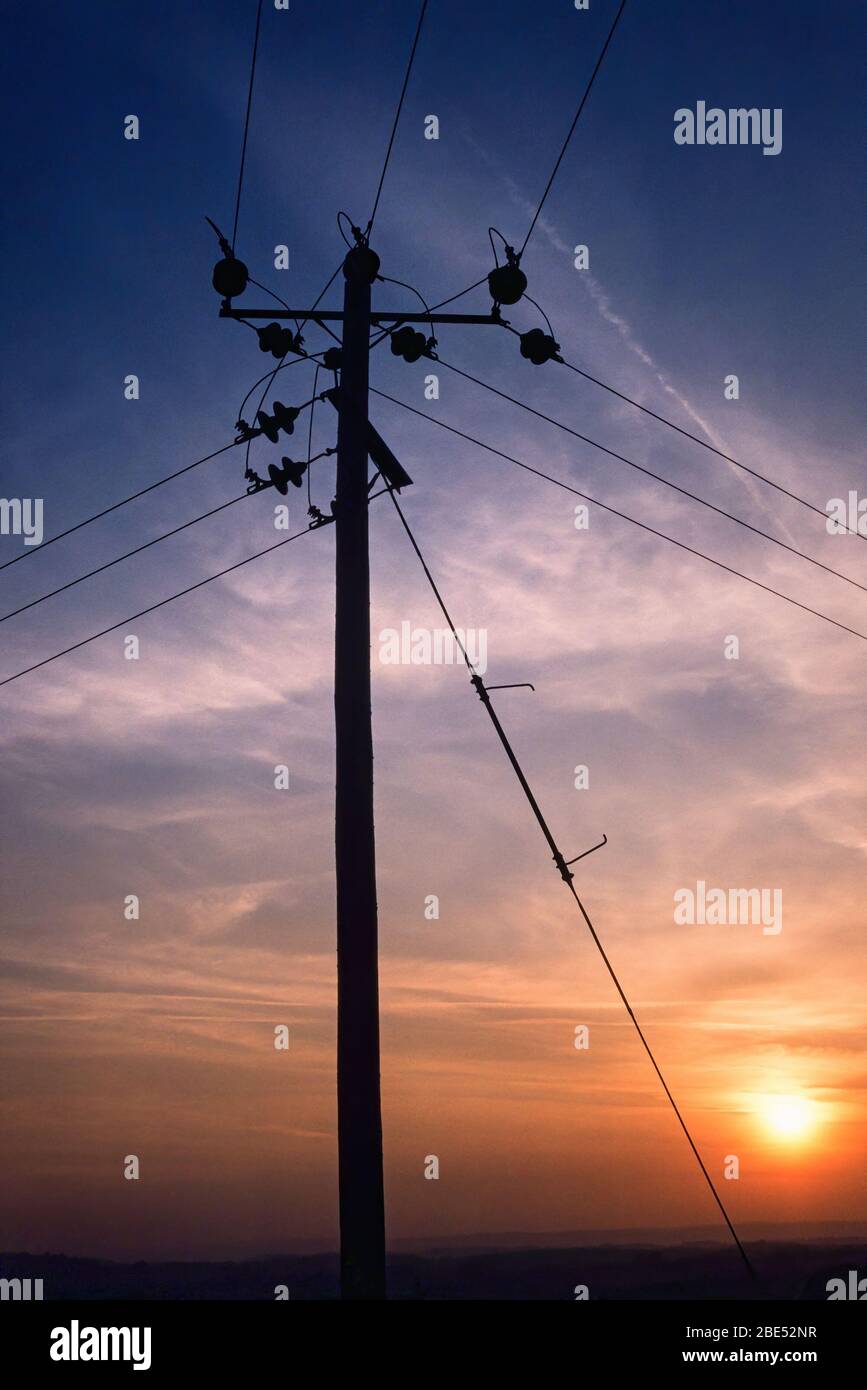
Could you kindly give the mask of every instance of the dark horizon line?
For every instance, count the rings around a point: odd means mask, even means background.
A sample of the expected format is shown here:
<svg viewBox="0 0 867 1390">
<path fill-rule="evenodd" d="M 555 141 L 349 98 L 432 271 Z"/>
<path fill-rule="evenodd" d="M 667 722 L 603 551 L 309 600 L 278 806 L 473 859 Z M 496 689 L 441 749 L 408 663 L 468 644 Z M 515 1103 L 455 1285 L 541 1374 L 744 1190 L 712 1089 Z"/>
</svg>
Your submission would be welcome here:
<svg viewBox="0 0 867 1390">
<path fill-rule="evenodd" d="M 597 1247 L 678 1249 L 696 1244 L 715 1249 L 728 1246 L 714 1224 L 666 1228 L 591 1228 L 544 1232 L 522 1231 L 472 1232 L 449 1236 L 421 1237 L 401 1237 L 387 1243 L 387 1253 L 397 1256 L 439 1252 L 485 1253 L 496 1247 L 510 1251 Z M 69 1254 L 63 1251 L 5 1250 L 2 1260 L 51 1259 L 111 1265 L 245 1265 L 289 1258 L 338 1258 L 336 1238 L 325 1240 L 311 1238 L 291 1247 L 254 1254 L 215 1256 L 113 1256 Z M 867 1219 L 843 1221 L 746 1222 L 741 1226 L 753 1244 L 775 1240 L 800 1244 L 829 1244 L 867 1237 Z"/>
</svg>

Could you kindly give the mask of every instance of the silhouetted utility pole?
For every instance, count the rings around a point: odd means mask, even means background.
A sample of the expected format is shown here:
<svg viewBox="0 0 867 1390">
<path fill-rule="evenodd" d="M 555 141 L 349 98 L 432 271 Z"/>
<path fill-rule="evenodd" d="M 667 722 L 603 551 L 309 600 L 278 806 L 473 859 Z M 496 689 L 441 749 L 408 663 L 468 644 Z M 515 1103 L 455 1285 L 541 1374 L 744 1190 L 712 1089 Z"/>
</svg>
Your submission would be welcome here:
<svg viewBox="0 0 867 1390">
<path fill-rule="evenodd" d="M 337 964 L 338 976 L 337 1066 L 341 1290 L 343 1299 L 381 1299 L 386 1296 L 382 1124 L 381 1120 L 377 924 L 371 711 L 368 510 L 368 454 L 387 487 L 398 490 L 412 482 L 368 420 L 368 380 L 371 325 L 384 326 L 399 354 L 414 362 L 422 353 L 432 358 L 435 340 L 403 327 L 411 323 L 434 323 L 499 324 L 498 311 L 490 314 L 389 313 L 371 310 L 371 286 L 377 277 L 380 261 L 359 232 L 344 261 L 344 311 L 318 309 L 236 310 L 224 299 L 221 316 L 245 319 L 343 321 L 339 387 L 323 393 L 338 410 L 337 483 L 333 510 L 336 532 L 336 607 L 335 652 Z"/>
<path fill-rule="evenodd" d="M 367 452 L 370 287 L 380 263 L 371 250 L 358 245 L 346 255 L 337 451 L 335 672 L 337 961 L 338 980 L 337 1065 L 339 1187 L 342 1297 L 380 1300 L 385 1297 L 385 1252 L 378 987 L 378 932 L 376 896 L 371 709 Z"/>
</svg>

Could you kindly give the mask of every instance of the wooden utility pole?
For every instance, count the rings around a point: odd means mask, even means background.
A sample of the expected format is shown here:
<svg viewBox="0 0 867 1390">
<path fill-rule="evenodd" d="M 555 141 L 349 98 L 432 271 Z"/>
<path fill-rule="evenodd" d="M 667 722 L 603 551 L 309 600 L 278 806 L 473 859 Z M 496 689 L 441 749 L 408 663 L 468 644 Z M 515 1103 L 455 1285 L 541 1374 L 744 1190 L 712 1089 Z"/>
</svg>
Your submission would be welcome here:
<svg viewBox="0 0 867 1390">
<path fill-rule="evenodd" d="M 432 330 L 435 323 L 500 325 L 499 315 L 371 310 L 371 285 L 378 275 L 379 259 L 360 236 L 344 260 L 344 303 L 342 312 L 322 309 L 237 310 L 224 298 L 220 316 L 246 320 L 343 322 L 339 386 L 322 394 L 338 409 L 337 482 L 333 511 L 336 533 L 336 612 L 335 647 L 337 967 L 338 1012 L 337 1043 L 338 1149 L 342 1297 L 349 1300 L 386 1298 L 378 985 L 378 946 L 373 799 L 373 762 L 371 714 L 368 454 L 387 487 L 398 490 L 412 481 L 368 420 L 368 381 L 371 326 L 380 326 L 388 335 L 401 325 L 421 322 Z M 263 431 L 246 428 L 250 438 Z"/>
<path fill-rule="evenodd" d="M 369 249 L 358 245 L 347 254 L 343 269 L 345 280 L 335 512 L 336 544 L 335 703 L 336 745 L 337 1035 L 338 1149 L 342 1296 L 346 1299 L 381 1299 L 385 1297 L 385 1250 L 378 985 L 378 932 L 376 896 L 371 708 L 367 445 L 370 297 L 378 261 Z"/>
</svg>

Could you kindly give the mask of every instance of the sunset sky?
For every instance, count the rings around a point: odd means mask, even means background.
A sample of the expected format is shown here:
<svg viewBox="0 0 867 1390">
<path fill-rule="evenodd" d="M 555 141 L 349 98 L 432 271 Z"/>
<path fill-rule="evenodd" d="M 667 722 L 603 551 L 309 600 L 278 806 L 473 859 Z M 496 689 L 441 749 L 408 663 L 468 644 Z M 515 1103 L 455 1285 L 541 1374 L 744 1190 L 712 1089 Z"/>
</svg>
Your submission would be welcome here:
<svg viewBox="0 0 867 1390">
<path fill-rule="evenodd" d="M 0 690 L 3 924 L 0 1242 L 5 1249 L 136 1258 L 248 1255 L 337 1240 L 333 828 L 333 528 L 325 528 Z M 565 856 L 608 843 L 576 868 L 576 883 L 736 1224 L 865 1222 L 865 643 L 596 508 L 576 531 L 573 496 L 373 396 L 371 416 L 414 480 L 403 505 L 457 624 L 487 632 L 488 681 L 535 684 L 494 698 Z M 857 302 L 851 280 L 861 225 L 857 8 L 840 0 L 734 0 L 727 4 L 631 0 L 522 264 L 567 359 L 816 504 L 865 490 Z M 670 1108 L 462 668 L 380 663 L 381 631 L 443 622 L 387 498 L 372 503 L 372 639 L 387 1219 L 390 1238 L 623 1228 L 724 1227 Z M 10 54 L 29 80 L 7 91 L 13 132 L 4 173 L 15 214 L 6 237 L 3 497 L 44 497 L 46 538 L 232 440 L 241 399 L 270 364 L 245 326 L 220 320 L 210 272 L 219 253 L 205 214 L 230 231 L 256 5 L 229 0 L 20 8 Z M 519 246 L 614 13 L 614 3 L 431 1 L 372 240 L 384 273 L 440 301 L 490 270 L 489 224 Z M 297 306 L 312 302 L 344 255 L 335 213 L 368 219 L 418 10 L 414 3 L 293 0 L 287 13 L 265 3 L 237 249 L 255 277 Z M 398 362 L 383 343 L 371 356 L 371 383 L 866 634 L 867 595 L 429 362 Z M 827 534 L 822 519 L 558 365 L 531 366 L 509 333 L 482 326 L 440 328 L 440 356 L 867 584 L 864 540 Z M 278 540 L 268 491 L 0 626 L 0 680 Z M 231 452 L 0 574 L 1 614 L 244 491 L 242 449 Z M 783 149 L 676 146 L 673 112 L 697 103 L 783 109 Z M 783 929 L 675 924 L 674 893 L 702 880 L 710 887 L 782 890 Z M 312 366 L 283 371 L 271 396 L 298 405 L 312 394 Z M 253 468 L 306 449 L 306 414 L 289 445 L 253 444 Z M 313 500 L 327 510 L 335 476 L 331 460 L 314 465 Z M 318 406 L 315 451 L 336 443 L 335 412 Z M 375 285 L 378 306 L 417 309 L 408 290 Z M 526 301 L 504 312 L 520 331 L 545 324 Z M 305 526 L 306 493 L 292 493 L 292 530 Z M 274 270 L 273 247 L 290 245 L 291 270 Z M 123 1180 L 126 1154 L 140 1156 L 141 1180 Z M 481 288 L 453 307 L 486 313 Z M 590 270 L 572 267 L 576 244 L 590 246 Z M 126 895 L 140 896 L 141 920 L 124 920 Z M 141 400 L 123 399 L 128 373 L 140 376 Z M 127 114 L 140 116 L 140 140 L 122 138 Z M 124 660 L 125 634 L 139 636 L 140 660 Z M 740 1180 L 723 1181 L 725 1156 L 739 1157 Z M 277 1024 L 290 1026 L 289 1051 L 272 1046 Z M 289 766 L 290 790 L 274 789 L 275 765 Z M 723 399 L 728 373 L 739 375 L 740 399 Z M 439 1182 L 422 1177 L 429 1154 L 440 1158 Z M 423 395 L 428 372 L 439 373 L 439 400 Z M 440 140 L 423 138 L 427 115 L 439 116 Z M 0 564 L 22 547 L 0 537 Z M 330 342 L 309 324 L 309 351 Z M 340 308 L 340 276 L 324 302 Z"/>
</svg>

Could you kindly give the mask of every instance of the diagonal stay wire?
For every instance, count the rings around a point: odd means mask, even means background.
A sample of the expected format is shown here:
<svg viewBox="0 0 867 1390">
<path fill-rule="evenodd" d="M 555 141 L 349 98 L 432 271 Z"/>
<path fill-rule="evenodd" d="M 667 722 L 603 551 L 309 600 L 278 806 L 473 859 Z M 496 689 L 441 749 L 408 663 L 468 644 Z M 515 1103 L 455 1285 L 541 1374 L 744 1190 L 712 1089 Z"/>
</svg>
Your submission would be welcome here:
<svg viewBox="0 0 867 1390">
<path fill-rule="evenodd" d="M 493 707 L 488 690 L 469 658 L 430 570 L 393 490 L 388 489 L 400 520 L 470 673 L 471 681 L 486 710 L 552 853 L 554 861 L 580 912 L 668 1099 L 748 1272 L 755 1279 L 756 1274 L 682 1115 L 588 913 L 574 885 L 574 878 L 556 842 L 514 751 Z"/>
<path fill-rule="evenodd" d="M 128 616 L 119 622 L 111 625 L 52 655 L 0 681 L 1 687 L 45 666 L 62 657 L 85 646 L 101 637 L 119 629 L 134 621 L 163 607 L 179 598 L 183 597 L 273 551 L 307 534 L 312 530 L 321 529 L 317 526 L 307 528 L 269 546 L 222 570 L 179 591 L 156 603 Z"/>
<path fill-rule="evenodd" d="M 378 389 L 371 387 L 371 392 L 497 456 L 622 519 L 696 557 L 796 607 L 867 643 L 867 634 L 852 628 L 770 586 L 639 520 L 551 475 L 508 454 L 445 422 Z"/>
<path fill-rule="evenodd" d="M 827 522 L 828 511 L 814 504 L 763 474 L 722 451 L 709 442 L 696 435 L 571 363 L 563 359 L 561 363 L 573 372 L 672 429 L 794 501 L 817 514 Z M 848 534 L 856 534 L 867 541 L 867 536 L 862 536 L 856 531 Z"/>
<path fill-rule="evenodd" d="M 389 163 L 408 85 L 419 39 L 429 0 L 422 0 L 417 26 L 393 123 L 390 137 L 372 211 L 367 226 L 365 236 L 369 235 L 375 219 L 385 178 Z"/>
<path fill-rule="evenodd" d="M 867 593 L 867 586 L 810 555 L 667 478 L 588 437 L 564 423 L 443 360 L 439 355 L 436 360 L 448 369 L 527 412 L 558 428 L 674 491 L 806 561 L 814 566 Z"/>
<path fill-rule="evenodd" d="M 194 525 L 223 511 L 249 496 L 257 495 L 246 492 L 211 509 L 165 532 L 84 574 L 77 577 L 10 612 L 0 615 L 0 623 L 16 616 L 62 593 L 165 540 L 186 530 Z"/>
<path fill-rule="evenodd" d="M 0 570 L 18 562 L 94 522 L 176 478 L 236 447 L 243 441 L 236 440 L 164 477 L 99 512 L 43 541 L 39 546 L 22 552 L 0 565 Z"/>
<path fill-rule="evenodd" d="M 263 0 L 258 0 L 246 109 L 238 180 L 235 204 L 231 245 L 234 254 L 244 174 L 248 136 L 259 41 L 263 4 Z"/>
<path fill-rule="evenodd" d="M 617 13 L 606 38 L 592 73 L 583 94 L 577 110 L 540 201 L 537 207 L 519 254 L 519 259 L 524 253 L 572 137 L 597 75 L 600 69 L 624 9 L 626 0 L 621 0 Z"/>
</svg>

